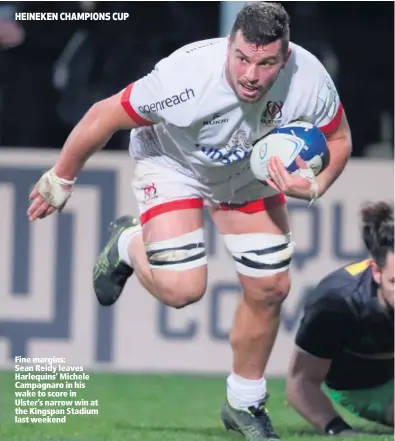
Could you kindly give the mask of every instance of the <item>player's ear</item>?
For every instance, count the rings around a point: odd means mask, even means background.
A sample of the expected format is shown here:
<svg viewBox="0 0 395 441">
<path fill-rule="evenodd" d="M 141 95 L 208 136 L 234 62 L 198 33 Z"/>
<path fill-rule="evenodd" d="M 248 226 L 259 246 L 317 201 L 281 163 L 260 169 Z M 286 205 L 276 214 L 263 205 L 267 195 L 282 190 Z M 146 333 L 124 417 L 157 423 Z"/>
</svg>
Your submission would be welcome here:
<svg viewBox="0 0 395 441">
<path fill-rule="evenodd" d="M 376 283 L 380 285 L 381 281 L 381 271 L 377 264 L 373 261 L 372 260 L 371 265 L 373 278 Z"/>
<path fill-rule="evenodd" d="M 232 38 L 230 34 L 228 34 L 227 37 L 227 51 L 229 54 L 231 43 L 232 45 Z"/>
<path fill-rule="evenodd" d="M 282 68 L 284 68 L 288 61 L 291 55 L 292 51 L 292 49 L 290 48 L 288 48 L 286 53 L 284 57 L 284 60 Z"/>
</svg>

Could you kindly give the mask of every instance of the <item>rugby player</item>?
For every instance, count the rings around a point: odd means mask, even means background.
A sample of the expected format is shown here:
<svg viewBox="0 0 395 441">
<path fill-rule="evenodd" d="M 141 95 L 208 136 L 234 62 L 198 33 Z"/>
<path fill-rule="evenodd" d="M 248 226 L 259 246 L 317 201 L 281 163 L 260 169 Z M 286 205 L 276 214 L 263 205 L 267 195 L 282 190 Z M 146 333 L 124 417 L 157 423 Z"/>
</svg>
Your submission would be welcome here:
<svg viewBox="0 0 395 441">
<path fill-rule="evenodd" d="M 355 431 L 343 420 L 335 409 L 333 403 L 337 403 L 361 418 L 390 426 L 394 425 L 394 230 L 393 207 L 383 202 L 367 205 L 362 211 L 362 236 L 372 258 L 335 270 L 320 282 L 306 304 L 302 321 L 296 335 L 295 345 L 287 381 L 287 395 L 292 406 L 317 429 L 329 435 L 348 435 Z"/>
<path fill-rule="evenodd" d="M 135 272 L 144 287 L 164 304 L 178 308 L 197 302 L 206 292 L 207 272 L 203 225 L 203 207 L 207 207 L 234 260 L 243 292 L 235 316 L 230 338 L 233 355 L 232 371 L 227 380 L 227 398 L 221 411 L 225 427 L 244 433 L 251 440 L 278 439 L 265 409 L 268 395 L 264 373 L 278 330 L 281 306 L 290 289 L 289 270 L 294 247 L 287 213 L 285 196 L 311 201 L 323 196 L 345 167 L 351 151 L 351 137 L 347 119 L 334 84 L 324 67 L 312 54 L 290 41 L 289 16 L 280 4 L 256 2 L 244 7 L 238 14 L 229 37 L 191 43 L 158 62 L 153 71 L 116 94 L 93 105 L 70 134 L 54 167 L 43 175 L 30 195 L 31 203 L 28 214 L 30 220 L 41 218 L 63 208 L 71 194 L 76 178 L 90 156 L 102 148 L 116 131 L 131 128 L 130 153 L 135 163 L 132 185 L 140 210 L 139 219 L 124 215 L 112 224 L 110 240 L 98 259 L 94 269 L 94 289 L 101 305 L 112 305 L 119 297 L 128 278 Z M 249 156 L 254 143 L 277 127 L 295 120 L 306 120 L 318 126 L 327 137 L 331 158 L 328 166 L 318 177 L 299 159 L 304 176 L 291 176 L 277 157 L 269 163 L 270 178 L 264 183 L 257 181 L 249 167 Z"/>
</svg>

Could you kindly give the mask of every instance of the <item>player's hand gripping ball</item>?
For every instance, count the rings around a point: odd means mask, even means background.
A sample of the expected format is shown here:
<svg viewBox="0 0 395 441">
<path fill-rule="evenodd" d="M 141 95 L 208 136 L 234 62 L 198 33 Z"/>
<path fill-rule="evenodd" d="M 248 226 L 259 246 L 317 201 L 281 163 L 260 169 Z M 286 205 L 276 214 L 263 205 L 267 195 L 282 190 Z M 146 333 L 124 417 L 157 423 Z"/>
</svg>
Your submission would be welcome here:
<svg viewBox="0 0 395 441">
<path fill-rule="evenodd" d="M 297 159 L 298 156 L 306 163 L 309 168 L 313 170 L 315 176 L 325 169 L 329 162 L 329 151 L 325 137 L 319 128 L 310 123 L 301 121 L 296 121 L 278 128 L 260 140 L 254 146 L 250 158 L 251 171 L 257 179 L 263 182 L 265 179 L 270 178 L 267 165 L 271 157 L 278 157 L 284 165 L 287 171 L 292 175 L 299 174 L 300 168 Z"/>
</svg>

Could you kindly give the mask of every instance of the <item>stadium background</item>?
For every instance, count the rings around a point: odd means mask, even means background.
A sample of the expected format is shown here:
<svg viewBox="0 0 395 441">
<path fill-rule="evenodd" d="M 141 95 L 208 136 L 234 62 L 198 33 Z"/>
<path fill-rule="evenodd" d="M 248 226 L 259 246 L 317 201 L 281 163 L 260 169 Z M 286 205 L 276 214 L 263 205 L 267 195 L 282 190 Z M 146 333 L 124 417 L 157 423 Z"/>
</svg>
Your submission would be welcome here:
<svg viewBox="0 0 395 441">
<path fill-rule="evenodd" d="M 27 435 L 15 434 L 9 426 L 0 426 L 6 440 L 93 440 L 110 439 L 178 440 L 223 439 L 216 413 L 223 397 L 225 377 L 231 366 L 231 355 L 227 339 L 237 298 L 240 293 L 232 262 L 212 224 L 207 217 L 207 246 L 209 257 L 209 285 L 204 301 L 180 311 L 174 311 L 153 300 L 134 279 L 128 285 L 122 297 L 112 309 L 98 307 L 92 288 L 91 276 L 93 261 L 106 240 L 109 221 L 120 214 L 137 212 L 130 186 L 132 164 L 127 155 L 128 132 L 117 133 L 104 150 L 93 158 L 80 176 L 75 194 L 63 214 L 30 225 L 26 217 L 29 190 L 44 170 L 52 166 L 67 135 L 90 105 L 148 72 L 158 60 L 182 45 L 196 40 L 226 35 L 241 2 L 0 2 L 0 197 L 2 208 L 0 225 L 0 370 L 12 370 L 14 356 L 65 356 L 69 364 L 83 365 L 87 371 L 117 372 L 154 375 L 149 377 L 97 377 L 93 394 L 98 396 L 108 389 L 107 399 L 119 410 L 131 405 L 127 394 L 133 397 L 141 412 L 132 411 L 139 423 L 122 426 L 107 436 L 89 422 L 78 438 L 77 429 L 52 428 L 52 435 L 63 433 L 67 438 L 43 437 L 46 433 L 36 427 Z M 311 209 L 302 201 L 290 200 L 289 205 L 297 249 L 292 272 L 293 288 L 284 308 L 281 328 L 267 372 L 268 376 L 283 377 L 286 372 L 293 338 L 304 302 L 314 284 L 329 271 L 366 255 L 357 229 L 358 211 L 364 201 L 382 199 L 393 200 L 393 19 L 393 2 L 285 2 L 291 17 L 291 38 L 318 56 L 331 74 L 337 86 L 351 126 L 354 150 L 349 165 L 334 187 Z M 127 22 L 13 22 L 14 12 L 69 12 L 81 11 L 130 12 Z M 187 410 L 205 421 L 201 432 L 167 430 L 141 431 L 153 405 L 171 407 L 176 414 L 181 400 L 184 411 L 174 423 L 176 428 L 188 421 Z M 273 418 L 302 424 L 293 413 L 284 413 L 283 383 L 272 381 L 279 395 Z M 161 377 L 165 374 L 219 374 L 219 382 L 177 377 Z M 3 377 L 4 407 L 12 397 L 12 379 L 7 372 Z M 125 397 L 112 395 L 114 388 L 125 389 Z M 187 405 L 189 394 L 199 403 L 192 408 Z M 107 416 L 110 428 L 114 410 L 100 413 Z M 165 401 L 160 401 L 158 389 L 165 391 Z M 146 387 L 151 388 L 152 396 L 144 396 Z"/>
</svg>

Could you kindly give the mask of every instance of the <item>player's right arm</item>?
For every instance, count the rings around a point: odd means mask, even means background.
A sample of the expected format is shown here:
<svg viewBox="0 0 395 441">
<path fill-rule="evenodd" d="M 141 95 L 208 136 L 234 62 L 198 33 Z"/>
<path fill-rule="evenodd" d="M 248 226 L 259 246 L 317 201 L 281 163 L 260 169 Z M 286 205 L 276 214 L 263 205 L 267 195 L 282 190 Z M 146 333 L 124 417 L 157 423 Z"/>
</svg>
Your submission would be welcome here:
<svg viewBox="0 0 395 441">
<path fill-rule="evenodd" d="M 57 210 L 61 211 L 71 194 L 73 185 L 79 173 L 88 159 L 97 151 L 105 146 L 115 132 L 125 129 L 133 129 L 139 127 L 141 123 L 131 117 L 125 109 L 124 100 L 126 89 L 117 94 L 94 104 L 86 113 L 69 135 L 53 168 L 45 173 L 37 183 L 30 195 L 31 203 L 27 213 L 30 221 L 45 217 Z"/>
<path fill-rule="evenodd" d="M 130 130 L 138 127 L 142 124 L 135 120 L 126 112 L 122 102 L 124 91 L 122 91 L 117 94 L 94 104 L 75 127 L 68 137 L 62 149 L 54 169 L 57 176 L 67 180 L 72 180 L 76 178 L 87 160 L 97 151 L 102 149 L 116 132 L 122 130 Z"/>
<path fill-rule="evenodd" d="M 331 296 L 330 290 L 327 296 L 317 292 L 312 294 L 312 298 L 320 294 L 319 300 L 310 302 L 307 307 L 296 337 L 295 344 L 287 377 L 287 393 L 288 401 L 297 412 L 320 431 L 324 433 L 333 423 L 335 429 L 341 430 L 343 425 L 342 435 L 346 435 L 353 430 L 343 422 L 329 399 L 321 388 L 331 367 L 332 360 L 343 347 L 344 337 L 347 333 L 347 327 L 350 320 L 346 303 L 340 296 Z M 317 287 L 317 291 L 330 289 L 325 282 Z"/>
<path fill-rule="evenodd" d="M 69 135 L 53 168 L 45 173 L 37 183 L 30 196 L 31 204 L 28 210 L 28 216 L 30 220 L 34 220 L 45 217 L 57 210 L 61 211 L 72 193 L 72 188 L 79 173 L 88 159 L 97 151 L 103 148 L 116 131 L 130 129 L 166 121 L 180 127 L 189 127 L 197 97 L 196 84 L 192 82 L 190 72 L 186 69 L 184 60 L 179 55 L 161 60 L 149 74 L 128 86 L 121 92 L 97 103 L 91 107 Z"/>
</svg>

